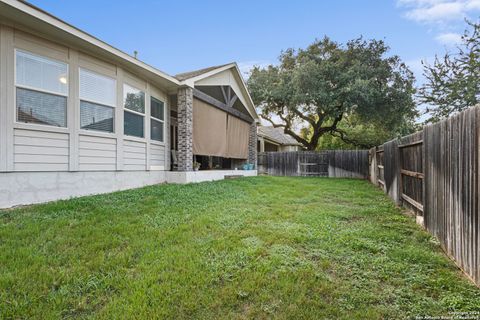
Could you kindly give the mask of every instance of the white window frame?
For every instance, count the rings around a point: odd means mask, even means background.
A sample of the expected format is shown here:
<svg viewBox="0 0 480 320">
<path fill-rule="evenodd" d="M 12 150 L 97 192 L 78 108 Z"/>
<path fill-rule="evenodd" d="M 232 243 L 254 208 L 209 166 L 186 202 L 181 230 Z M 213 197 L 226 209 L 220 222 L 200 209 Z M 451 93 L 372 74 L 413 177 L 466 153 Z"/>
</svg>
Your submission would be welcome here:
<svg viewBox="0 0 480 320">
<path fill-rule="evenodd" d="M 129 83 L 124 82 L 123 85 L 123 95 L 122 97 L 123 111 L 126 112 L 132 113 L 143 117 L 143 137 L 134 136 L 126 134 L 124 129 L 124 136 L 125 136 L 131 139 L 140 139 L 145 140 L 147 139 L 146 130 L 146 116 L 147 100 L 146 102 L 147 95 L 145 91 L 129 84 Z M 143 92 L 144 96 L 144 113 L 142 113 L 129 109 L 125 107 L 125 86 L 132 88 L 141 92 Z"/>
<path fill-rule="evenodd" d="M 50 129 L 53 131 L 63 131 L 68 129 L 68 122 L 69 106 L 68 101 L 70 85 L 70 81 L 69 62 L 64 61 L 30 51 L 18 48 L 14 48 L 14 86 L 15 90 L 14 97 L 14 124 L 21 127 L 23 126 L 35 128 L 35 127 L 40 128 Z M 27 85 L 22 85 L 17 83 L 17 52 L 21 52 L 60 63 L 65 64 L 66 68 L 67 89 L 65 94 L 39 88 L 32 87 Z M 65 121 L 65 126 L 63 127 L 45 124 L 25 122 L 18 121 L 17 98 L 16 89 L 18 88 L 49 94 L 66 98 Z"/>
<path fill-rule="evenodd" d="M 102 106 L 112 108 L 113 110 L 113 131 L 111 132 L 92 129 L 87 129 L 81 128 L 81 116 L 79 111 L 79 116 L 78 123 L 80 131 L 86 134 L 95 133 L 94 134 L 115 136 L 116 130 L 116 111 L 117 84 L 117 80 L 114 78 L 80 66 L 78 69 L 78 90 L 79 106 L 79 110 L 81 107 L 81 101 L 82 101 Z M 114 85 L 115 99 L 114 104 L 110 105 L 90 99 L 85 99 L 81 97 L 80 92 L 80 76 L 81 70 L 110 79 L 114 81 Z"/>
<path fill-rule="evenodd" d="M 162 120 L 151 115 L 151 109 L 150 112 L 150 118 L 154 120 L 163 124 L 163 130 L 162 141 L 153 139 L 151 137 L 151 124 L 150 127 L 150 134 L 149 138 L 153 143 L 164 144 L 165 142 L 165 120 L 166 114 L 165 116 L 166 110 L 166 105 L 165 101 L 162 101 L 164 100 L 156 97 L 157 96 L 151 95 L 150 96 L 151 100 L 153 98 L 163 103 L 163 116 L 164 120 Z M 150 102 L 150 110 L 151 108 L 151 101 Z"/>
</svg>

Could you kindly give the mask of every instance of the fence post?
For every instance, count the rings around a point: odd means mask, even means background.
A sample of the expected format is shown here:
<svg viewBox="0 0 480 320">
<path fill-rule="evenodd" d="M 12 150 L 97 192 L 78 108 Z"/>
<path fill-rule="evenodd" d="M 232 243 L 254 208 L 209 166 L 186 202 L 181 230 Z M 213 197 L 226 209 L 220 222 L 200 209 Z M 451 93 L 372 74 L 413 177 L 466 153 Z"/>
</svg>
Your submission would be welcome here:
<svg viewBox="0 0 480 320">
<path fill-rule="evenodd" d="M 384 161 L 384 177 L 385 187 L 386 192 L 393 200 L 397 205 L 401 204 L 400 176 L 399 153 L 398 140 L 396 139 L 384 144 L 384 153 L 383 157 Z"/>
<path fill-rule="evenodd" d="M 427 197 L 426 192 L 426 184 L 429 183 L 429 178 L 427 174 L 427 170 L 426 165 L 427 167 L 426 158 L 426 152 L 427 144 L 425 138 L 426 140 L 425 127 L 421 134 L 422 136 L 422 144 L 421 153 L 422 165 L 421 167 L 424 174 L 424 177 L 422 183 L 422 202 L 421 202 L 423 206 L 422 214 L 421 216 L 417 215 L 416 216 L 416 222 L 422 226 L 425 227 L 425 213 L 426 209 L 424 208 L 428 207 L 427 200 L 426 202 Z"/>
<path fill-rule="evenodd" d="M 377 159 L 376 153 L 377 149 L 378 148 L 374 147 L 369 150 L 369 178 L 371 183 L 375 185 L 378 185 L 377 178 Z"/>
</svg>

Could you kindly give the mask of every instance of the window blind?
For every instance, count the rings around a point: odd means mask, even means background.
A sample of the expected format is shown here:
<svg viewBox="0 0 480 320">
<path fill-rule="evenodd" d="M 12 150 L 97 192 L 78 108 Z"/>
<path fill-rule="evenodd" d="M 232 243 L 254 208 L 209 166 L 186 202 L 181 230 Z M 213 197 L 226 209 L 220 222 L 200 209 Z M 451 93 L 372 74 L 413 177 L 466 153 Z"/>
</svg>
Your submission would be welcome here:
<svg viewBox="0 0 480 320">
<path fill-rule="evenodd" d="M 116 84 L 115 80 L 84 69 L 80 69 L 80 77 L 79 75 L 80 83 L 80 99 L 105 105 L 111 106 L 115 106 L 116 102 Z"/>
<path fill-rule="evenodd" d="M 17 121 L 21 122 L 41 124 L 56 126 L 61 127 L 66 127 L 66 115 L 67 97 L 20 88 L 16 88 Z"/>
<path fill-rule="evenodd" d="M 68 68 L 67 64 L 25 52 L 21 51 L 16 51 L 16 85 L 25 86 L 62 95 L 67 95 L 68 91 L 67 78 L 68 80 Z"/>
</svg>

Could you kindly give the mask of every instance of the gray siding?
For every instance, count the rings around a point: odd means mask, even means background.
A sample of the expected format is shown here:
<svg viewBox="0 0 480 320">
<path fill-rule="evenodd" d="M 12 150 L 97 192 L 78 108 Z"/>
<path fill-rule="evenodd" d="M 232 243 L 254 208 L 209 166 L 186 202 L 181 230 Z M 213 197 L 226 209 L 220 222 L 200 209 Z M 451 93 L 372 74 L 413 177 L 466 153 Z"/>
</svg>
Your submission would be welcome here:
<svg viewBox="0 0 480 320">
<path fill-rule="evenodd" d="M 141 142 L 128 140 L 124 140 L 123 151 L 124 149 L 124 170 L 146 170 L 146 142 Z"/>
<path fill-rule="evenodd" d="M 79 171 L 109 171 L 116 170 L 116 138 L 107 138 L 84 135 L 80 135 L 79 140 Z"/>
<path fill-rule="evenodd" d="M 98 59 L 57 42 L 49 40 L 0 24 L 0 172 L 68 171 L 72 172 L 83 171 L 133 171 L 166 170 L 165 159 L 169 153 L 168 140 L 169 126 L 166 120 L 164 135 L 167 143 L 160 144 L 150 139 L 150 122 L 149 103 L 151 95 L 165 102 L 165 116 L 168 120 L 169 110 L 168 98 L 165 91 L 135 74 L 128 73 L 119 65 Z M 17 123 L 15 119 L 15 49 L 22 50 L 41 56 L 67 63 L 69 70 L 69 86 L 67 102 L 67 127 L 63 128 L 26 123 Z M 80 130 L 80 105 L 78 73 L 80 67 L 117 80 L 117 98 L 115 108 L 115 133 Z M 123 86 L 125 82 L 145 91 L 145 139 L 128 138 L 123 135 Z"/>
<path fill-rule="evenodd" d="M 160 145 L 152 144 L 150 146 L 150 163 L 151 169 L 155 169 L 155 167 L 159 167 L 160 166 L 165 168 L 165 150 L 164 146 Z"/>
<path fill-rule="evenodd" d="M 39 131 L 34 130 L 14 129 L 14 171 L 68 171 L 69 167 L 69 135 L 66 133 L 62 133 Z"/>
</svg>

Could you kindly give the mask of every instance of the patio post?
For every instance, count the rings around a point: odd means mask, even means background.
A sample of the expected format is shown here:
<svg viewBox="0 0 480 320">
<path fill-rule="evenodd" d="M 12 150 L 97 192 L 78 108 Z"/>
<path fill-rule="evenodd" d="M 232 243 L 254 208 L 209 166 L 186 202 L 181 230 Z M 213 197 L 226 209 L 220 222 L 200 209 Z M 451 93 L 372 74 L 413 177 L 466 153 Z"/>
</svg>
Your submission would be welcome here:
<svg viewBox="0 0 480 320">
<path fill-rule="evenodd" d="M 255 169 L 256 169 L 257 163 L 257 125 L 255 121 L 255 119 L 251 124 L 250 126 L 249 133 L 248 156 L 248 163 L 253 164 L 255 165 Z"/>
<path fill-rule="evenodd" d="M 193 171 L 193 88 L 186 86 L 178 89 L 177 95 L 178 125 L 178 155 L 177 153 L 178 167 L 178 171 Z"/>
</svg>

